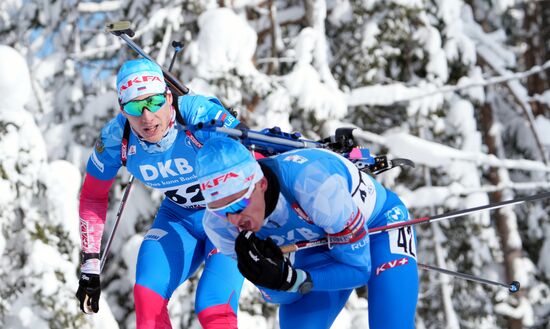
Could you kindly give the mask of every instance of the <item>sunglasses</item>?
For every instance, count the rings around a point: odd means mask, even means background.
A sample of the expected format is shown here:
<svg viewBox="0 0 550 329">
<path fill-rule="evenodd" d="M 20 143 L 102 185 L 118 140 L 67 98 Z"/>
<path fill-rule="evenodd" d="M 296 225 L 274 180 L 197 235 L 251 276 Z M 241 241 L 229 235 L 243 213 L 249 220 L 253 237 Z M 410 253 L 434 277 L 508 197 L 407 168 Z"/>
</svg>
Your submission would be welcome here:
<svg viewBox="0 0 550 329">
<path fill-rule="evenodd" d="M 166 102 L 166 98 L 165 94 L 155 94 L 141 100 L 136 100 L 130 101 L 121 105 L 123 111 L 132 116 L 141 116 L 145 108 L 151 112 L 154 113 L 162 108 Z"/>
<path fill-rule="evenodd" d="M 242 196 L 236 200 L 225 206 L 218 208 L 211 208 L 207 206 L 208 210 L 217 216 L 223 219 L 227 219 L 227 214 L 238 214 L 245 210 L 245 208 L 249 206 L 251 201 L 250 200 L 251 195 L 255 188 L 255 183 L 251 183 L 249 187 L 247 192 Z"/>
</svg>

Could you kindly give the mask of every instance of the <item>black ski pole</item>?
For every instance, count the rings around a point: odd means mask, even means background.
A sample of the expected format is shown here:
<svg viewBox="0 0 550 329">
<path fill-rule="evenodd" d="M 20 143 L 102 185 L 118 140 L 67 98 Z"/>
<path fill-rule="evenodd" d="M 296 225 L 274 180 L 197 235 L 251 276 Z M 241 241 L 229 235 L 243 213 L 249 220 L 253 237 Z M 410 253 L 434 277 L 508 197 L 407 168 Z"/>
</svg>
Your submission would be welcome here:
<svg viewBox="0 0 550 329">
<path fill-rule="evenodd" d="M 130 175 L 129 181 L 122 196 L 120 204 L 116 215 L 116 219 L 105 247 L 100 261 L 100 272 L 102 272 L 113 240 L 122 216 L 122 213 L 124 209 L 134 180 L 134 176 Z"/>
<path fill-rule="evenodd" d="M 513 281 L 509 284 L 507 284 L 482 278 L 477 276 L 472 275 L 458 272 L 429 265 L 420 263 L 417 263 L 418 267 L 424 269 L 434 271 L 456 277 L 471 281 L 489 285 L 504 287 L 508 289 L 512 293 L 519 291 L 520 287 L 520 283 L 517 281 Z"/>
<path fill-rule="evenodd" d="M 387 225 L 369 228 L 369 235 L 396 230 L 404 227 L 411 226 L 423 223 L 431 223 L 440 220 L 453 218 L 467 215 L 479 212 L 483 210 L 489 210 L 501 208 L 505 206 L 509 206 L 529 201 L 550 198 L 550 192 L 545 192 L 520 198 L 499 202 L 492 203 L 482 206 L 464 209 L 443 214 L 412 219 L 404 222 L 395 223 Z M 300 241 L 293 244 L 290 244 L 281 248 L 284 253 L 295 251 L 301 249 L 311 248 L 321 246 L 327 244 L 327 240 L 324 238 L 319 240 L 307 241 Z"/>
<path fill-rule="evenodd" d="M 548 198 L 550 197 L 550 192 L 545 192 L 533 195 L 500 202 L 493 203 L 481 206 L 469 208 L 461 210 L 430 216 L 413 219 L 405 222 L 401 222 L 369 229 L 369 234 L 375 234 L 389 231 L 408 226 L 411 226 L 423 223 L 429 223 L 445 219 L 450 219 L 476 213 L 485 210 L 492 210 L 504 207 L 523 203 L 525 202 Z"/>
<path fill-rule="evenodd" d="M 174 53 L 172 57 L 170 65 L 168 69 L 169 72 L 173 71 L 172 70 L 172 68 L 176 58 L 176 56 L 183 48 L 183 44 L 180 42 L 176 41 L 172 41 L 172 44 L 171 44 L 174 49 Z"/>
<path fill-rule="evenodd" d="M 262 143 L 259 148 L 264 148 L 270 153 L 278 153 L 297 148 L 329 148 L 338 153 L 342 153 L 338 147 L 349 148 L 353 144 L 351 139 L 353 138 L 351 132 L 354 128 L 338 128 L 336 134 L 340 130 L 348 134 L 340 137 L 346 138 L 346 140 L 326 139 L 320 142 L 310 141 L 298 138 L 294 139 L 282 138 L 277 138 L 277 136 L 269 136 L 265 134 L 254 132 L 250 130 L 234 129 L 223 127 L 208 127 L 210 129 L 231 135 L 241 139 L 246 146 L 246 142 L 257 142 Z M 155 62 L 143 49 L 130 39 L 136 34 L 131 28 L 131 23 L 128 21 L 121 21 L 106 24 L 106 30 L 124 41 L 128 47 L 143 57 Z M 183 49 L 183 44 L 173 40 L 172 45 L 176 50 L 172 58 L 169 71 L 161 67 L 165 79 L 170 89 L 178 96 L 187 94 L 191 91 L 173 76 L 170 72 L 177 53 Z M 390 166 L 373 173 L 377 174 L 389 169 L 392 167 L 405 165 L 414 167 L 414 165 L 410 160 L 404 159 L 395 159 L 391 160 L 385 160 Z M 360 160 L 356 160 L 357 167 L 364 166 Z M 270 143 L 283 148 L 278 149 L 270 147 Z M 197 127 L 188 127 L 191 130 Z"/>
<path fill-rule="evenodd" d="M 370 235 L 381 233 L 398 229 L 409 226 L 412 226 L 423 223 L 429 223 L 445 219 L 450 219 L 467 215 L 485 210 L 489 210 L 498 209 L 503 207 L 541 199 L 550 198 L 550 192 L 544 192 L 542 193 L 533 195 L 500 202 L 485 205 L 437 215 L 418 218 L 407 221 L 400 222 L 367 229 Z M 302 248 L 302 244 L 308 245 L 309 248 L 325 244 L 327 240 L 321 239 L 314 241 L 303 241 L 296 243 L 298 248 Z M 324 243 L 320 242 L 324 240 Z"/>
<path fill-rule="evenodd" d="M 550 197 L 550 192 L 544 192 L 538 194 L 485 205 L 442 214 L 433 216 L 429 216 L 373 228 L 368 229 L 370 235 L 394 230 L 422 223 L 430 223 L 438 220 L 455 218 L 478 212 L 485 210 L 499 209 L 505 206 L 514 205 L 530 201 L 548 198 Z M 517 280 L 509 284 L 501 283 L 484 279 L 470 275 L 439 268 L 423 264 L 417 265 L 425 269 L 435 270 L 447 274 L 478 282 L 506 287 L 513 293 L 519 290 L 520 284 Z M 326 237 L 321 239 L 310 241 L 300 241 L 293 244 L 286 245 L 281 247 L 282 253 L 287 253 L 309 248 L 327 245 Z"/>
<path fill-rule="evenodd" d="M 417 263 L 418 268 L 435 271 L 444 274 L 484 284 L 498 286 L 507 288 L 509 292 L 513 293 L 518 292 L 521 284 L 517 281 L 513 281 L 509 284 L 493 281 L 476 276 L 472 275 L 449 270 L 421 263 Z M 300 241 L 293 244 L 285 245 L 280 248 L 283 253 L 287 253 L 294 252 L 305 249 L 327 245 L 327 239 L 318 239 L 320 240 L 306 241 Z"/>
<path fill-rule="evenodd" d="M 150 60 L 156 63 L 156 61 L 143 51 L 144 50 L 129 38 L 134 36 L 135 32 L 131 29 L 129 21 L 119 21 L 121 22 L 108 23 L 106 26 L 106 30 L 111 33 L 118 37 L 124 41 L 128 47 L 137 52 L 141 56 Z M 175 92 L 179 96 L 187 94 L 191 91 L 170 73 L 170 72 L 159 65 L 161 68 L 165 79 L 171 90 Z"/>
</svg>

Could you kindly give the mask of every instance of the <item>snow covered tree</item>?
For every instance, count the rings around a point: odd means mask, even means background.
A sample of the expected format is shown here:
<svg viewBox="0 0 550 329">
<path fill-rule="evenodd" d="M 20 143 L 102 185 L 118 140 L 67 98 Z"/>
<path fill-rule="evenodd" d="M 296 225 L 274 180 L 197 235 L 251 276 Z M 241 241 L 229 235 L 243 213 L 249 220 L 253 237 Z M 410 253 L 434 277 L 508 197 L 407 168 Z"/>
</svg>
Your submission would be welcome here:
<svg viewBox="0 0 550 329">
<path fill-rule="evenodd" d="M 0 70 L 3 74 L 0 80 L 0 97 L 11 100 L 0 105 L 0 188 L 1 192 L 0 205 L 0 223 L 1 233 L 0 240 L 1 262 L 0 279 L 3 283 L 1 288 L 0 325 L 7 328 L 61 328 L 75 325 L 85 327 L 85 321 L 76 309 L 73 298 L 76 281 L 74 264 L 77 258 L 78 230 L 72 223 L 77 213 L 77 196 L 80 180 L 79 170 L 68 162 L 61 160 L 48 163 L 45 142 L 31 114 L 23 108 L 28 101 L 31 90 L 31 81 L 26 62 L 23 57 L 12 48 L 0 45 Z"/>
<path fill-rule="evenodd" d="M 74 296 L 78 255 L 76 199 L 78 175 L 66 160 L 82 170 L 101 126 L 118 112 L 114 78 L 121 62 L 138 56 L 104 29 L 106 22 L 130 20 L 136 33 L 134 40 L 165 68 L 172 58 L 171 41 L 184 42 L 183 56 L 177 59 L 172 72 L 196 93 L 218 96 L 225 105 L 236 108 L 241 119 L 255 129 L 278 125 L 286 131 L 300 130 L 307 138 L 326 137 L 337 126 L 355 125 L 363 132 L 364 142 L 374 152 L 412 158 L 417 164 L 417 169 L 396 169 L 377 177 L 400 194 L 417 217 L 533 194 L 548 186 L 548 155 L 550 148 L 549 96 L 546 70 L 519 77 L 513 75 L 548 62 L 549 1 L 461 0 L 383 0 L 230 1 L 162 0 L 124 2 L 56 0 L 48 1 L 0 1 L 0 41 L 18 50 L 29 65 L 32 94 L 24 110 L 22 103 L 8 110 L 0 106 L 0 211 L 2 266 L 0 277 L 3 283 L 0 304 L 0 326 L 28 327 L 31 323 L 43 327 L 115 327 L 109 309 L 121 328 L 134 327 L 132 293 L 135 259 L 142 234 L 150 224 L 162 195 L 136 186 L 125 210 L 104 275 L 104 318 L 79 316 Z M 512 297 L 505 290 L 422 271 L 417 328 L 544 328 L 549 325 L 550 263 L 545 256 L 550 250 L 549 205 L 547 199 L 496 213 L 483 213 L 463 219 L 418 227 L 418 254 L 421 262 L 500 281 L 520 280 L 523 293 Z M 257 291 L 248 284 L 243 291 L 239 318 L 243 328 L 277 328 L 276 308 L 263 303 Z M 173 327 L 198 328 L 192 305 L 196 286 L 194 278 L 180 288 L 169 303 Z M 334 328 L 364 328 L 368 292 L 358 288 Z M 106 232 L 110 229 L 127 176 L 123 169 L 111 195 Z M 46 253 L 56 266 L 41 264 L 37 257 Z M 57 195 L 71 201 L 63 208 Z M 494 79 L 508 75 L 512 78 L 495 83 Z M 11 100 L 16 91 L 5 91 Z M 40 282 L 41 274 L 51 279 Z"/>
</svg>

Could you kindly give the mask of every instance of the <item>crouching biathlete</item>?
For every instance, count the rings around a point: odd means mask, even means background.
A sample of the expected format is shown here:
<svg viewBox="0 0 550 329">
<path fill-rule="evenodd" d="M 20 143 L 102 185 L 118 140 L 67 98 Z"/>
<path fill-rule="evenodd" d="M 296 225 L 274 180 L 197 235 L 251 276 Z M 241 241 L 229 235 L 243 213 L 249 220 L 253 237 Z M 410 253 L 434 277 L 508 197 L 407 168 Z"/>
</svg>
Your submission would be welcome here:
<svg viewBox="0 0 550 329">
<path fill-rule="evenodd" d="M 237 259 L 240 272 L 258 287 L 267 302 L 280 304 L 279 315 L 280 325 L 282 329 L 329 328 L 345 304 L 354 288 L 368 285 L 369 321 L 370 329 L 413 329 L 418 291 L 418 277 L 416 259 L 415 231 L 410 227 L 369 236 L 368 228 L 409 220 L 408 210 L 397 196 L 366 174 L 360 171 L 348 160 L 332 152 L 319 149 L 303 149 L 291 151 L 257 161 L 242 144 L 227 138 L 214 138 L 209 140 L 197 154 L 197 175 L 208 207 L 204 220 L 205 231 L 220 252 Z M 295 251 L 285 258 L 279 247 L 302 241 L 314 241 L 323 238 L 328 239 L 328 245 Z"/>
<path fill-rule="evenodd" d="M 182 96 L 178 100 L 178 110 L 172 106 L 172 95 L 165 82 L 161 68 L 146 58 L 125 62 L 118 72 L 117 87 L 121 112 L 104 127 L 87 164 L 87 171 L 80 195 L 80 228 L 82 248 L 82 266 L 77 297 L 83 312 L 98 312 L 98 303 L 100 295 L 100 246 L 108 205 L 108 194 L 119 168 L 125 164 L 128 171 L 147 186 L 163 191 L 166 196 L 162 202 L 151 227 L 144 237 L 138 254 L 134 295 L 137 328 L 171 328 L 167 305 L 175 289 L 191 276 L 204 261 L 205 267 L 198 284 L 195 300 L 195 310 L 202 326 L 208 329 L 237 328 L 237 315 L 238 301 L 243 280 L 234 260 L 217 252 L 205 233 L 202 224 L 205 203 L 196 178 L 195 157 L 203 142 L 215 134 L 203 131 L 192 133 L 183 127 L 184 123 L 193 124 L 214 119 L 224 122 L 225 127 L 234 127 L 240 123 L 216 99 L 195 95 Z"/>
</svg>

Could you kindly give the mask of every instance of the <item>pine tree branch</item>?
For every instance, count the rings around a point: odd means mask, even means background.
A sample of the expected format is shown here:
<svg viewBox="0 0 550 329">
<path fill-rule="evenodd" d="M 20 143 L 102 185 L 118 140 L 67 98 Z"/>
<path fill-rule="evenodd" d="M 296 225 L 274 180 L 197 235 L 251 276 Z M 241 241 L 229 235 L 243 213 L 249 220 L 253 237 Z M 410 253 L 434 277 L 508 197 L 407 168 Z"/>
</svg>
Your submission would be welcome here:
<svg viewBox="0 0 550 329">
<path fill-rule="evenodd" d="M 432 168 L 438 168 L 448 166 L 451 162 L 456 160 L 463 161 L 472 162 L 480 167 L 484 166 L 531 171 L 550 172 L 550 167 L 539 161 L 507 159 L 498 158 L 494 155 L 477 152 L 472 152 L 464 151 L 431 141 L 421 139 L 417 137 L 403 132 L 395 133 L 389 133 L 384 136 L 365 131 L 356 128 L 353 132 L 354 137 L 367 141 L 388 147 L 393 156 L 409 158 L 418 164 L 422 164 Z"/>
<path fill-rule="evenodd" d="M 548 154 L 541 141 L 540 137 L 535 128 L 534 121 L 534 117 L 533 112 L 530 105 L 520 94 L 519 90 L 517 89 L 523 86 L 516 86 L 512 84 L 512 80 L 507 80 L 505 82 L 508 89 L 514 98 L 516 102 L 522 110 L 527 121 L 529 128 L 533 135 L 543 161 L 548 166 Z M 488 66 L 493 70 L 500 74 L 504 73 L 505 70 L 495 65 L 486 57 L 482 51 L 478 51 L 478 54 L 484 65 Z M 527 75 L 522 74 L 526 76 L 538 73 L 543 71 L 550 66 L 550 61 L 548 61 L 541 67 L 536 69 L 532 68 L 528 71 L 531 73 Z"/>
<path fill-rule="evenodd" d="M 467 83 L 459 85 L 447 85 L 432 91 L 426 92 L 419 92 L 424 88 L 416 87 L 408 87 L 401 83 L 382 86 L 377 85 L 362 87 L 351 90 L 348 94 L 348 106 L 355 106 L 365 105 L 376 106 L 387 106 L 410 102 L 417 100 L 434 96 L 450 92 L 455 92 L 466 89 L 484 87 L 497 84 L 507 83 L 513 80 L 517 80 L 525 78 L 529 76 L 543 72 L 550 69 L 550 59 L 541 66 L 535 66 L 526 71 L 507 74 L 502 75 L 476 82 Z M 401 90 L 391 99 L 380 100 L 376 98 L 368 97 L 368 94 L 375 93 L 379 93 L 381 89 L 391 90 L 395 88 Z"/>
</svg>

